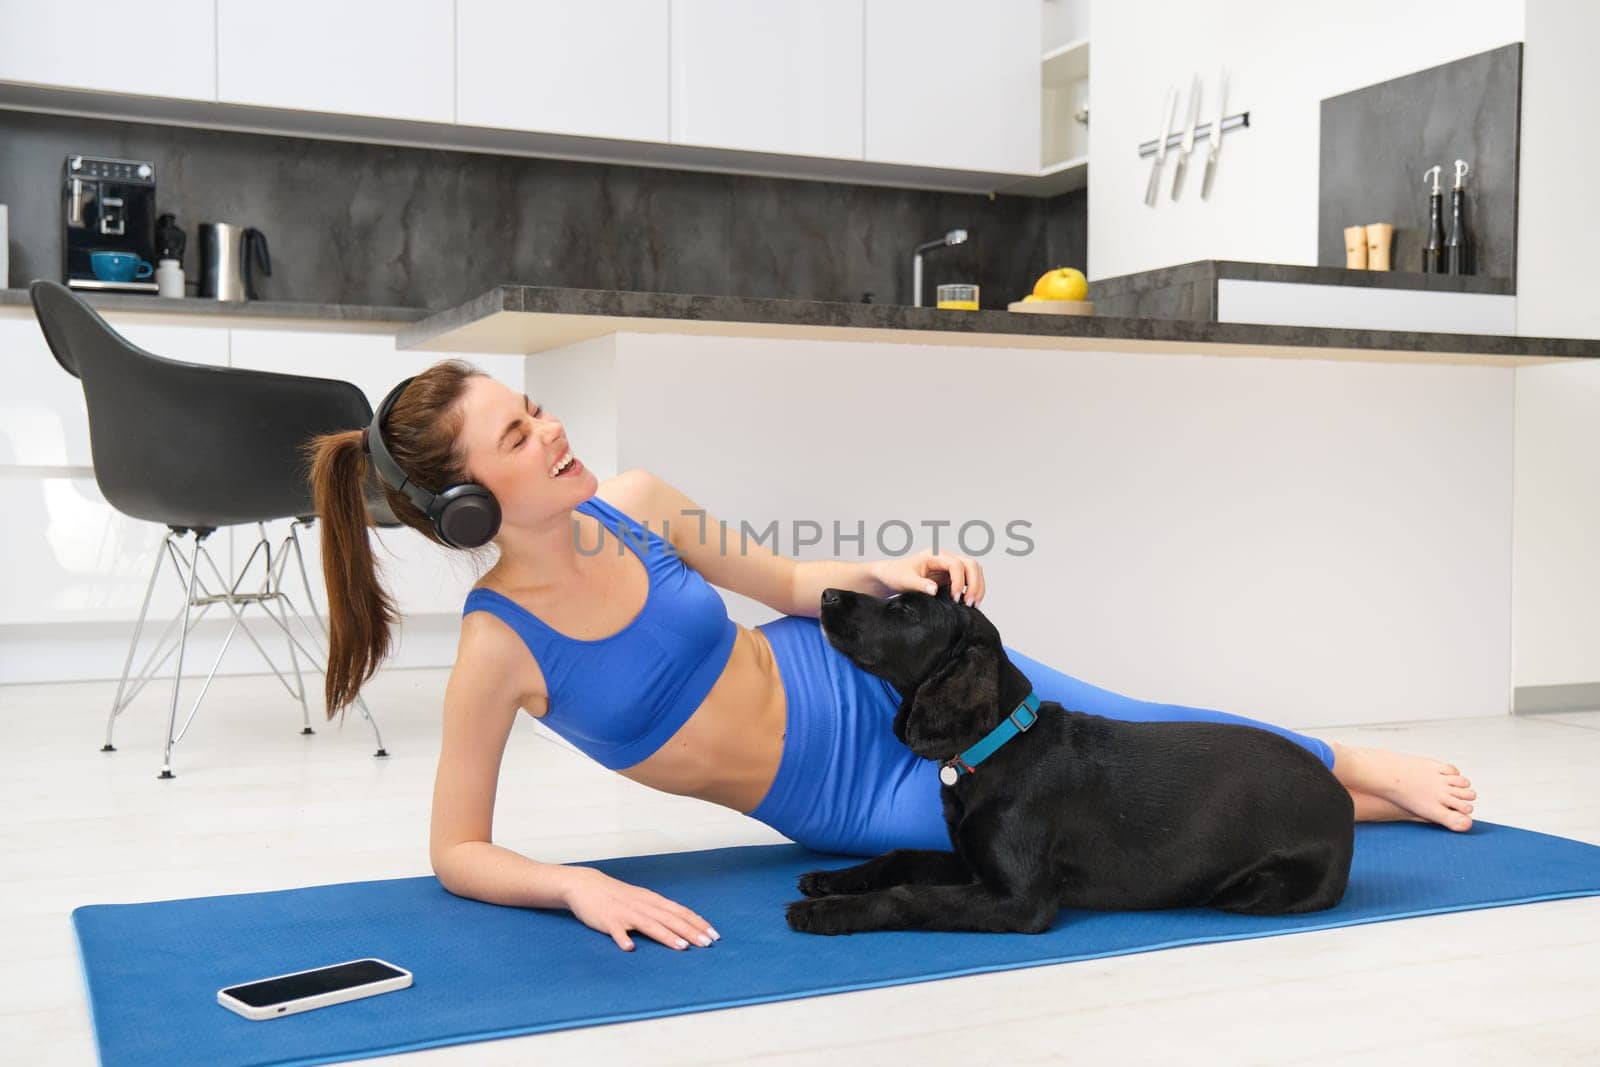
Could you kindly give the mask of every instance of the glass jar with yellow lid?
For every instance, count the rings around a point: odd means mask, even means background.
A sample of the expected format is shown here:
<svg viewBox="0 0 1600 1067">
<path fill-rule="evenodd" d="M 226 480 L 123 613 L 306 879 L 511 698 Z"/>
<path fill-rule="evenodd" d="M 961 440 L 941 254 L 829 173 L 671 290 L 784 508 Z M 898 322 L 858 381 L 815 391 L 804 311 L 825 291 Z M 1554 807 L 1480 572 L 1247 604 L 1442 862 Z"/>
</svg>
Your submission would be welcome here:
<svg viewBox="0 0 1600 1067">
<path fill-rule="evenodd" d="M 941 309 L 946 309 L 975 311 L 979 309 L 979 286 L 971 284 L 944 284 L 936 287 L 936 306 Z"/>
</svg>

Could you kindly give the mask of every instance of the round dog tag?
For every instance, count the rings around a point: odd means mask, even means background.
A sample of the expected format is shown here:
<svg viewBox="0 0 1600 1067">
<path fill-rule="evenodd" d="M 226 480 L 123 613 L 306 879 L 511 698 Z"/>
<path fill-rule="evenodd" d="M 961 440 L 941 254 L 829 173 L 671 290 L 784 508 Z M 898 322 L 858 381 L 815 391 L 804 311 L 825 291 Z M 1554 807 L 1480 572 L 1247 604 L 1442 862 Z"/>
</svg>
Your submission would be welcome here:
<svg viewBox="0 0 1600 1067">
<path fill-rule="evenodd" d="M 947 764 L 941 767 L 939 774 L 940 781 L 947 786 L 954 786 L 958 780 L 959 776 L 959 771 L 952 765 Z"/>
</svg>

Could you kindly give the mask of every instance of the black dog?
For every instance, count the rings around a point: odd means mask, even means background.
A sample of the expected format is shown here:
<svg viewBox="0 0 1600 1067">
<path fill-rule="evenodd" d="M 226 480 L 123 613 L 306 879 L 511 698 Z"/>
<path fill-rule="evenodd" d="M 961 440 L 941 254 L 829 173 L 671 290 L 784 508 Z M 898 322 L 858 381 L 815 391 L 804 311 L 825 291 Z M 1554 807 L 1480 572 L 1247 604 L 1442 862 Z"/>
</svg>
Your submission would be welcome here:
<svg viewBox="0 0 1600 1067">
<path fill-rule="evenodd" d="M 1029 729 L 1012 737 L 971 770 L 942 770 L 944 815 L 955 851 L 899 849 L 857 866 L 802 875 L 798 890 L 809 898 L 788 905 L 787 922 L 796 931 L 831 934 L 902 928 L 1037 933 L 1050 927 L 1060 908 L 1131 910 L 1205 906 L 1252 915 L 1303 912 L 1333 907 L 1344 894 L 1353 853 L 1352 798 L 1315 756 L 1278 734 L 1251 727 L 1198 722 L 1140 723 L 1114 720 L 1043 702 Z M 1000 726 L 1032 693 L 1030 681 L 1008 658 L 995 628 L 980 611 L 941 595 L 906 593 L 886 600 L 831 588 L 822 594 L 821 621 L 828 640 L 855 663 L 890 682 L 904 697 L 893 724 L 895 735 L 920 757 L 947 763 Z M 1024 710 L 1014 724 L 1030 722 Z"/>
</svg>

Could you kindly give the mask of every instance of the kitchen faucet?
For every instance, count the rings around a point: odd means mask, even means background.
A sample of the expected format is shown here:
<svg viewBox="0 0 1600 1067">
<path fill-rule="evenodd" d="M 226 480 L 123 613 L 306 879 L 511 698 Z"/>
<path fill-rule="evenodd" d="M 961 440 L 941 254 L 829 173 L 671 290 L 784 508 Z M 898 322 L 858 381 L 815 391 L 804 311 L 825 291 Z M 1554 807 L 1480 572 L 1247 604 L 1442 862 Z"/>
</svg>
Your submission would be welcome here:
<svg viewBox="0 0 1600 1067">
<path fill-rule="evenodd" d="M 919 245 L 914 251 L 913 262 L 913 296 L 912 307 L 922 307 L 921 301 L 923 284 L 923 253 L 936 248 L 964 243 L 969 238 L 966 229 L 952 229 L 940 238 Z"/>
</svg>

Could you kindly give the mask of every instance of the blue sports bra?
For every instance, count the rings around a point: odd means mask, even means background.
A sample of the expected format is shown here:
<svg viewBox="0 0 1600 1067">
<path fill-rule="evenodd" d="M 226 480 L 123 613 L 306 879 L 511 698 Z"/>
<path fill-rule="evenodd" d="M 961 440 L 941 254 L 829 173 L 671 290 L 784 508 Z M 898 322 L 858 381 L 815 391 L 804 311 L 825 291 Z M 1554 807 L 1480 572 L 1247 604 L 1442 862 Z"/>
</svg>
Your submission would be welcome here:
<svg viewBox="0 0 1600 1067">
<path fill-rule="evenodd" d="M 593 496 L 576 507 L 597 519 L 644 562 L 649 585 L 644 608 L 621 630 L 605 639 L 585 640 L 563 635 L 505 596 L 483 587 L 471 590 L 462 612 L 486 611 L 504 622 L 525 641 L 544 675 L 549 707 L 541 722 L 602 765 L 614 770 L 633 766 L 659 749 L 692 715 L 720 675 L 730 656 L 737 630 L 720 595 L 659 536 L 599 498 Z"/>
</svg>

